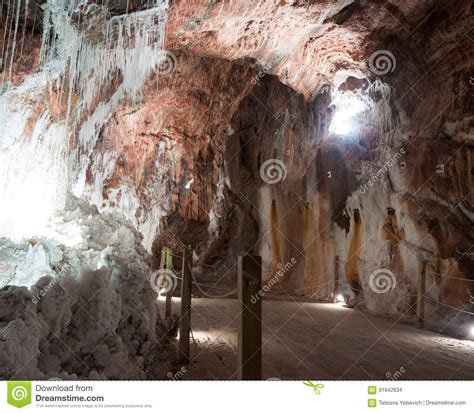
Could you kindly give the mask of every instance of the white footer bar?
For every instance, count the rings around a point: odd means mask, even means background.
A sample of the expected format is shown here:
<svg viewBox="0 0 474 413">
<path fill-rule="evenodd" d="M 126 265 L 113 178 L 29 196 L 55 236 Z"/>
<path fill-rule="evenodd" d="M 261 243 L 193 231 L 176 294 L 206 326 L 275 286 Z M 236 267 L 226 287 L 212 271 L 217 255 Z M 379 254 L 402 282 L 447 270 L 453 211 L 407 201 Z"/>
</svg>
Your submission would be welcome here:
<svg viewBox="0 0 474 413">
<path fill-rule="evenodd" d="M 266 411 L 279 412 L 351 411 L 358 412 L 368 411 L 413 412 L 427 411 L 460 412 L 474 412 L 474 390 L 473 381 L 388 381 L 381 382 L 359 381 L 275 381 L 258 382 L 214 381 L 18 381 L 0 382 L 0 410 L 5 412 L 34 411 L 63 412 L 67 410 L 109 411 L 129 409 L 134 412 L 150 412 L 165 408 L 180 411 L 188 409 L 194 413 L 226 412 L 244 408 L 250 412 L 260 408 Z"/>
</svg>

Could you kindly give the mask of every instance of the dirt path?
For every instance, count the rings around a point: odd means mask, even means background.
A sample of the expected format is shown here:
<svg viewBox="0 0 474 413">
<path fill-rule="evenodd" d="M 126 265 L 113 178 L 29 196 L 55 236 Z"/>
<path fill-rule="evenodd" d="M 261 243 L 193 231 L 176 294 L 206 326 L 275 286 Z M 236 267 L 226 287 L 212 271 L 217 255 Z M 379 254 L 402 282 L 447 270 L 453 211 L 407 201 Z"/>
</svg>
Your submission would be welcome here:
<svg viewBox="0 0 474 413">
<path fill-rule="evenodd" d="M 294 379 L 372 379 L 383 380 L 394 376 L 404 380 L 421 379 L 474 379 L 474 342 L 458 340 L 416 328 L 393 319 L 383 318 L 332 304 L 302 303 L 275 301 L 263 301 L 263 378 Z M 192 344 L 192 356 L 194 360 L 183 379 L 237 379 L 237 350 L 238 305 L 236 299 L 211 299 L 195 298 L 193 302 L 192 324 L 196 344 Z M 174 305 L 172 310 L 177 311 L 180 306 Z"/>
</svg>

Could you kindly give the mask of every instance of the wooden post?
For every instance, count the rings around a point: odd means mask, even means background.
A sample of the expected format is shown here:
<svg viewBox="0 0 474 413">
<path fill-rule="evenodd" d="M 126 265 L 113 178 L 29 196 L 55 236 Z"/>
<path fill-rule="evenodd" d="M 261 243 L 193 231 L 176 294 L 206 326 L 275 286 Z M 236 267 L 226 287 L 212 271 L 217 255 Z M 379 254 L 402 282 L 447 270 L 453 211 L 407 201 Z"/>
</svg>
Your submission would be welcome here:
<svg viewBox="0 0 474 413">
<path fill-rule="evenodd" d="M 166 295 L 165 310 L 165 320 L 171 317 L 172 309 L 172 299 L 173 291 L 172 290 L 168 291 L 167 291 Z M 167 247 L 165 247 L 165 262 L 166 270 L 171 271 L 173 270 L 173 258 L 171 249 Z"/>
<path fill-rule="evenodd" d="M 165 249 L 166 251 L 166 247 L 163 247 L 161 251 L 160 265 L 159 269 L 162 270 L 166 267 L 165 266 L 166 258 L 165 259 L 166 254 Z"/>
<path fill-rule="evenodd" d="M 425 299 L 426 277 L 426 273 L 427 259 L 423 259 L 421 266 L 421 271 L 418 278 L 417 291 L 417 324 L 418 328 L 424 328 L 424 321 Z"/>
<path fill-rule="evenodd" d="M 333 295 L 333 302 L 335 301 L 337 296 L 339 292 L 339 264 L 340 266 L 339 259 L 339 255 L 336 255 L 335 257 L 334 276 Z"/>
<path fill-rule="evenodd" d="M 241 313 L 239 323 L 238 348 L 238 368 L 240 380 L 261 380 L 262 376 L 262 327 L 261 323 L 262 313 L 262 297 L 258 294 L 261 289 L 262 281 L 262 262 L 260 256 L 239 256 L 238 261 L 238 292 L 240 309 Z"/>
<path fill-rule="evenodd" d="M 160 264 L 159 269 L 161 272 L 165 269 L 166 263 L 166 247 L 163 247 L 161 251 Z M 165 318 L 164 318 L 166 321 L 166 306 L 165 309 Z M 159 294 L 160 295 L 161 295 L 160 291 Z"/>
<path fill-rule="evenodd" d="M 190 358 L 190 341 L 191 319 L 191 302 L 192 280 L 192 263 L 193 255 L 190 248 L 186 248 L 183 253 L 182 274 L 181 297 L 181 307 L 180 332 L 178 353 L 179 362 L 182 364 L 189 364 Z"/>
</svg>

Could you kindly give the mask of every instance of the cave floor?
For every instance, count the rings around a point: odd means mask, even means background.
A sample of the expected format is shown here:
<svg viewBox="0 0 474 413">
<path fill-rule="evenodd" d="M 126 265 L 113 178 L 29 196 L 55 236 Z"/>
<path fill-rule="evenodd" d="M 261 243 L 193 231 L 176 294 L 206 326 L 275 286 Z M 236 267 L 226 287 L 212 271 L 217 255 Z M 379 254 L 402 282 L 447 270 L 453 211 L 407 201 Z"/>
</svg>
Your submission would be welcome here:
<svg viewBox="0 0 474 413">
<path fill-rule="evenodd" d="M 410 380 L 417 379 L 443 380 L 454 379 L 474 379 L 474 341 L 459 340 L 417 328 L 396 319 L 379 317 L 361 311 L 332 304 L 271 301 L 263 301 L 263 379 L 274 379 L 375 380 L 396 379 Z M 192 324 L 195 343 L 191 342 L 191 354 L 193 361 L 182 378 L 186 380 L 236 380 L 238 375 L 237 361 L 238 303 L 236 299 L 215 299 L 193 298 Z M 178 300 L 174 299 L 173 313 L 179 310 Z"/>
</svg>

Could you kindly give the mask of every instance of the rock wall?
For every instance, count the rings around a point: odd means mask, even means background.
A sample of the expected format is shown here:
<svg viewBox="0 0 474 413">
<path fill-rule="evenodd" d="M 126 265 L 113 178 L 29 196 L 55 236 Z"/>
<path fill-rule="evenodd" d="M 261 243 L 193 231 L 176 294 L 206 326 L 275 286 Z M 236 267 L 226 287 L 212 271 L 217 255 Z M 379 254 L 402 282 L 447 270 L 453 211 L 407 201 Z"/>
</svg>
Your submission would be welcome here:
<svg viewBox="0 0 474 413">
<path fill-rule="evenodd" d="M 224 247 L 239 253 L 250 252 L 263 255 L 265 277 L 268 281 L 276 273 L 278 266 L 296 258 L 298 264 L 281 280 L 284 287 L 299 293 L 324 299 L 333 299 L 335 256 L 340 257 L 339 287 L 350 303 L 363 303 L 368 310 L 385 314 L 410 316 L 414 314 L 416 287 L 422 260 L 427 259 L 427 315 L 429 319 L 451 319 L 461 324 L 469 315 L 451 309 L 473 310 L 470 302 L 474 264 L 472 252 L 472 117 L 468 108 L 472 105 L 471 64 L 467 56 L 472 50 L 469 23 L 472 19 L 472 2 L 411 2 L 387 3 L 349 1 L 315 5 L 304 2 L 263 2 L 250 9 L 241 2 L 223 2 L 212 7 L 198 1 L 201 17 L 192 19 L 182 3 L 177 2 L 172 21 L 183 30 L 172 30 L 169 45 L 233 60 L 246 58 L 256 62 L 253 89 L 238 109 L 231 122 L 232 135 L 227 137 L 224 190 L 227 207 L 224 222 L 219 224 L 224 239 L 211 245 L 204 257 L 224 256 Z M 340 95 L 358 96 L 367 106 L 353 122 L 357 128 L 341 136 L 330 132 L 331 122 L 337 119 Z M 261 180 L 261 165 L 270 158 L 283 162 L 285 181 L 270 185 Z M 388 51 L 387 69 L 370 65 L 373 52 Z M 391 287 L 383 294 L 384 285 L 371 288 L 371 276 L 381 274 Z M 285 24 L 290 15 L 294 23 Z"/>
</svg>

